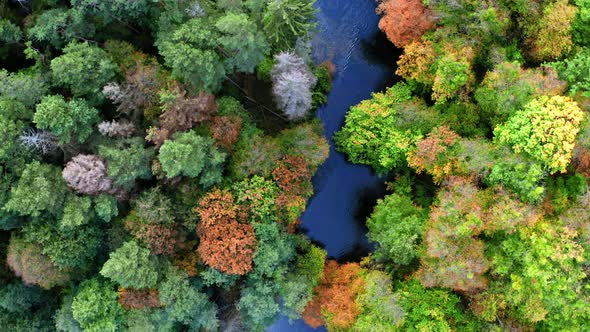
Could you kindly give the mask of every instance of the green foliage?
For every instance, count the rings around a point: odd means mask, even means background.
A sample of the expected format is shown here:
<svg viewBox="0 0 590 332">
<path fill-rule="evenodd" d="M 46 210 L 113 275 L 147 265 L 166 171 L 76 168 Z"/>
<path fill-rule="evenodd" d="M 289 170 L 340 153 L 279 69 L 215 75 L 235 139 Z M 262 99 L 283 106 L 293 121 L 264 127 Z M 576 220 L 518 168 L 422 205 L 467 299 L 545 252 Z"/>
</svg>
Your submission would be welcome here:
<svg viewBox="0 0 590 332">
<path fill-rule="evenodd" d="M 73 315 L 72 305 L 74 298 L 73 294 L 64 295 L 61 307 L 56 311 L 55 316 L 55 327 L 57 331 L 64 332 L 81 332 L 83 331 L 80 325 Z"/>
<path fill-rule="evenodd" d="M 138 0 L 134 1 L 118 0 L 104 0 L 97 3 L 95 0 L 70 0 L 73 7 L 78 9 L 85 13 L 92 15 L 95 15 L 101 18 L 105 24 L 116 22 L 121 20 L 130 21 L 140 21 L 146 18 L 152 9 L 158 4 L 159 0 Z"/>
<path fill-rule="evenodd" d="M 460 298 L 446 290 L 440 289 L 429 289 L 424 287 L 415 279 L 410 279 L 396 286 L 395 294 L 399 299 L 398 303 L 402 308 L 404 313 L 402 329 L 406 328 L 413 331 L 480 331 L 480 327 L 478 323 L 462 311 L 460 305 Z"/>
<path fill-rule="evenodd" d="M 500 162 L 493 166 L 490 173 L 486 179 L 490 185 L 494 185 L 501 184 L 515 193 L 525 202 L 534 203 L 540 203 L 544 196 L 545 190 L 542 183 L 547 174 L 540 165 L 535 163 L 520 161 L 512 162 Z"/>
<path fill-rule="evenodd" d="M 163 194 L 159 187 L 155 187 L 142 192 L 138 198 L 133 203 L 134 211 L 136 215 L 141 221 L 141 222 L 153 224 L 170 224 L 174 223 L 174 208 L 171 200 Z"/>
<path fill-rule="evenodd" d="M 383 93 L 373 93 L 373 99 L 363 101 L 359 104 L 352 107 L 347 115 L 345 124 L 341 131 L 335 134 L 334 138 L 339 150 L 347 154 L 350 160 L 354 163 L 366 164 L 371 166 L 379 173 L 384 173 L 405 164 L 406 154 L 417 137 L 409 130 L 404 131 L 397 129 L 396 122 L 397 109 L 405 102 L 409 101 L 411 97 L 411 92 L 405 84 L 397 84 Z"/>
<path fill-rule="evenodd" d="M 37 218 L 24 226 L 22 230 L 25 239 L 32 243 L 39 243 L 42 247 L 42 253 L 48 256 L 57 267 L 64 269 L 73 269 L 84 270 L 88 268 L 97 254 L 102 242 L 103 232 L 95 225 L 90 224 L 69 228 L 63 228 L 54 221 L 42 218 Z"/>
<path fill-rule="evenodd" d="M 168 35 L 160 37 L 157 43 L 158 48 L 166 63 L 171 69 L 172 75 L 176 78 L 191 86 L 195 90 L 218 91 L 226 74 L 226 68 L 223 62 L 222 55 L 216 51 L 218 35 L 217 32 L 211 29 L 211 22 L 203 18 L 196 18 L 187 22 Z"/>
<path fill-rule="evenodd" d="M 44 212 L 55 215 L 61 214 L 62 208 L 66 193 L 67 187 L 61 175 L 61 170 L 57 167 L 47 164 L 43 164 L 37 161 L 35 161 L 26 165 L 19 180 L 16 185 L 12 187 L 10 198 L 4 207 L 8 211 L 16 213 L 20 215 L 29 215 L 35 217 L 39 216 Z"/>
<path fill-rule="evenodd" d="M 315 14 L 314 4 L 316 0 L 270 0 L 263 12 L 262 22 L 264 31 L 268 37 L 274 52 L 287 50 L 294 47 L 296 42 L 299 38 L 306 39 L 311 28 L 315 26 L 313 22 Z"/>
<path fill-rule="evenodd" d="M 74 9 L 55 8 L 44 11 L 39 15 L 35 19 L 34 25 L 27 30 L 28 37 L 33 41 L 48 44 L 56 48 L 60 49 L 68 43 L 81 39 L 90 39 L 96 34 L 96 29 L 93 23 L 86 17 L 82 11 Z"/>
<path fill-rule="evenodd" d="M 117 300 L 118 297 L 117 292 L 113 289 L 113 285 L 108 282 L 95 278 L 83 282 L 73 300 L 72 305 L 72 309 L 73 317 L 77 320 L 84 331 L 95 332 L 118 331 L 122 329 L 124 325 L 125 318 L 123 309 Z"/>
<path fill-rule="evenodd" d="M 86 224 L 93 218 L 93 213 L 91 205 L 93 203 L 89 197 L 82 197 L 74 195 L 68 195 L 64 205 L 63 216 L 60 223 L 61 227 L 66 228 L 72 228 Z"/>
<path fill-rule="evenodd" d="M 574 19 L 571 23 L 572 36 L 575 43 L 585 46 L 590 46 L 590 1 L 586 0 L 576 0 L 572 2 L 579 8 Z"/>
<path fill-rule="evenodd" d="M 493 271 L 498 281 L 505 285 L 490 288 L 491 294 L 498 293 L 499 301 L 505 302 L 506 309 L 516 318 L 526 323 L 536 324 L 539 330 L 579 330 L 588 325 L 590 314 L 586 292 L 581 281 L 586 277 L 579 265 L 584 261 L 583 250 L 574 240 L 576 236 L 576 232 L 553 222 L 542 221 L 533 226 L 521 228 L 515 233 L 505 238 L 501 243 L 490 247 L 489 252 L 494 263 Z M 503 308 L 495 308 L 499 311 Z"/>
<path fill-rule="evenodd" d="M 404 309 L 399 305 L 400 298 L 399 294 L 394 294 L 392 290 L 392 284 L 391 280 L 385 273 L 378 271 L 371 271 L 364 277 L 366 290 L 358 297 L 357 302 L 362 310 L 353 326 L 352 330 L 361 332 L 380 331 L 396 331 L 400 328 L 404 321 Z"/>
<path fill-rule="evenodd" d="M 587 98 L 590 98 L 590 78 L 586 73 L 590 71 L 590 48 L 583 48 L 573 56 L 560 62 L 556 62 L 551 64 L 559 74 L 559 77 L 568 83 L 569 90 L 572 95 L 578 94 L 578 93 Z M 588 19 L 590 20 L 590 12 L 587 14 L 589 15 Z M 590 11 L 590 1 L 588 10 Z"/>
<path fill-rule="evenodd" d="M 105 159 L 107 163 L 107 170 L 109 177 L 113 178 L 115 184 L 126 188 L 133 188 L 136 179 L 148 179 L 152 177 L 151 168 L 151 161 L 154 157 L 154 148 L 144 148 L 142 139 L 128 139 L 119 142 L 114 146 L 103 145 L 98 148 L 99 155 Z"/>
<path fill-rule="evenodd" d="M 69 89 L 75 97 L 85 97 L 95 103 L 103 99 L 102 88 L 114 78 L 116 66 L 110 59 L 107 53 L 102 49 L 87 42 L 81 43 L 73 43 L 67 45 L 63 50 L 64 54 L 51 60 L 51 69 L 54 82 Z"/>
<path fill-rule="evenodd" d="M 211 267 L 207 267 L 204 271 L 200 271 L 199 276 L 203 281 L 204 285 L 209 287 L 214 286 L 219 287 L 225 290 L 230 289 L 234 285 L 235 285 L 238 280 L 240 276 L 236 274 L 232 275 L 227 274 L 216 269 Z"/>
<path fill-rule="evenodd" d="M 313 100 L 312 107 L 316 108 L 326 103 L 327 103 L 327 96 L 331 89 L 332 85 L 332 75 L 328 66 L 329 65 L 322 64 L 314 69 L 313 75 L 317 78 L 316 84 L 313 90 Z"/>
<path fill-rule="evenodd" d="M 274 57 L 266 57 L 261 61 L 259 62 L 256 71 L 256 73 L 258 80 L 267 82 L 271 82 L 271 73 L 272 69 L 276 63 L 274 59 Z"/>
<path fill-rule="evenodd" d="M 0 19 L 0 41 L 6 44 L 13 44 L 18 42 L 23 38 L 23 34 L 19 27 L 15 25 L 7 19 Z"/>
<path fill-rule="evenodd" d="M 225 52 L 233 55 L 228 61 L 231 66 L 241 72 L 252 73 L 259 62 L 264 60 L 269 51 L 269 47 L 265 37 L 258 29 L 255 23 L 245 14 L 229 13 L 221 18 L 214 24 L 221 34 L 218 40 Z"/>
<path fill-rule="evenodd" d="M 173 140 L 167 140 L 160 149 L 159 158 L 162 168 L 168 178 L 179 176 L 200 177 L 200 184 L 206 188 L 220 181 L 221 179 L 223 162 L 225 161 L 226 154 L 218 150 L 213 145 L 213 140 L 208 137 L 200 136 L 194 131 L 177 134 Z"/>
<path fill-rule="evenodd" d="M 458 95 L 461 91 L 469 82 L 471 78 L 470 65 L 464 61 L 459 61 L 452 56 L 444 56 L 437 64 L 437 69 L 435 75 L 435 79 L 433 87 L 433 97 L 436 101 L 436 103 L 444 103 Z"/>
<path fill-rule="evenodd" d="M 114 217 L 118 215 L 118 211 L 117 202 L 116 198 L 110 195 L 102 194 L 97 196 L 94 200 L 94 211 L 99 218 L 104 221 L 108 222 Z"/>
<path fill-rule="evenodd" d="M 261 332 L 275 320 L 279 310 L 279 306 L 275 299 L 275 288 L 268 283 L 262 282 L 258 282 L 252 285 L 248 285 L 242 290 L 240 299 L 236 306 L 240 311 L 242 322 L 248 331 L 257 332 Z"/>
<path fill-rule="evenodd" d="M 277 222 L 277 209 L 275 201 L 278 190 L 279 190 L 277 186 L 273 181 L 267 180 L 259 176 L 253 176 L 252 178 L 243 180 L 235 183 L 232 187 L 236 203 L 247 208 L 250 212 L 251 223 L 261 222 L 260 223 L 272 224 Z"/>
<path fill-rule="evenodd" d="M 76 142 L 83 143 L 92 134 L 94 125 L 99 121 L 98 111 L 94 108 L 88 105 L 86 101 L 82 99 L 73 99 L 66 102 L 61 95 L 54 95 L 44 97 L 40 104 L 37 105 L 36 111 L 33 120 L 37 127 L 49 130 L 59 138 L 61 144 L 67 144 L 71 142 Z"/>
<path fill-rule="evenodd" d="M 3 286 L 0 290 L 0 308 L 13 313 L 24 312 L 32 310 L 34 306 L 40 305 L 44 302 L 48 302 L 49 299 L 45 298 L 45 295 L 39 287 L 35 286 L 26 285 L 20 282 L 13 282 Z"/>
<path fill-rule="evenodd" d="M 578 196 L 586 193 L 588 189 L 588 184 L 586 178 L 578 173 L 574 175 L 566 175 L 549 178 L 547 182 L 547 199 L 551 202 L 552 212 L 556 215 L 558 215 L 577 201 Z"/>
<path fill-rule="evenodd" d="M 500 143 L 505 143 L 511 146 L 516 153 L 524 152 L 543 164 L 546 169 L 552 174 L 558 172 L 564 173 L 571 159 L 575 139 L 585 115 L 571 98 L 559 96 L 549 97 L 543 96 L 533 100 L 525 105 L 524 109 L 515 113 L 506 124 L 498 127 L 494 130 L 495 140 Z"/>
<path fill-rule="evenodd" d="M 414 205 L 412 201 L 409 197 L 394 193 L 385 197 L 383 200 L 378 200 L 373 212 L 367 220 L 368 233 L 367 235 L 370 240 L 377 243 L 378 245 L 373 255 L 378 261 L 389 261 L 399 265 L 406 265 L 410 263 L 417 257 L 418 251 L 418 246 L 420 243 L 424 232 L 426 216 L 422 210 Z"/>
<path fill-rule="evenodd" d="M 281 280 L 288 269 L 288 265 L 295 255 L 295 240 L 293 236 L 281 230 L 281 226 L 276 223 L 267 224 L 255 223 L 254 228 L 258 246 L 253 260 L 254 264 L 254 269 L 251 274 L 251 278 L 270 278 L 276 280 Z"/>
<path fill-rule="evenodd" d="M 100 272 L 101 275 L 117 283 L 124 288 L 133 288 L 137 289 L 154 287 L 158 280 L 158 273 L 159 265 L 155 257 L 151 255 L 149 249 L 142 248 L 134 241 L 128 241 L 120 248 L 110 254 L 110 258 L 106 261 Z"/>
<path fill-rule="evenodd" d="M 32 72 L 28 72 L 8 73 L 5 69 L 0 69 L 0 96 L 15 100 L 30 108 L 34 107 L 48 91 L 48 86 L 46 80 L 40 73 Z"/>
<path fill-rule="evenodd" d="M 164 279 L 159 287 L 160 300 L 169 316 L 169 318 L 180 323 L 190 326 L 191 330 L 197 331 L 201 329 L 212 330 L 218 330 L 219 321 L 216 316 L 217 308 L 213 302 L 210 302 L 207 296 L 192 285 L 185 273 L 174 268 L 169 268 Z"/>
<path fill-rule="evenodd" d="M 314 288 L 321 283 L 323 276 L 325 262 L 327 254 L 325 250 L 313 245 L 309 244 L 306 253 L 297 257 L 296 263 L 280 285 L 280 292 L 283 302 L 282 312 L 287 315 L 290 319 L 296 319 L 300 318 L 307 304 L 312 300 Z"/>
</svg>

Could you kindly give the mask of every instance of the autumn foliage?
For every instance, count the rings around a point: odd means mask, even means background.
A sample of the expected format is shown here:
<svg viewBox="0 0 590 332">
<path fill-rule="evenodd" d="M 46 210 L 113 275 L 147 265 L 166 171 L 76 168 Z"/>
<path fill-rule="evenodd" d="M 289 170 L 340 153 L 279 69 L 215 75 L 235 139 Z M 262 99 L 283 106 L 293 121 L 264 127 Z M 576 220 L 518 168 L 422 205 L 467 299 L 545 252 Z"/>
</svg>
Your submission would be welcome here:
<svg viewBox="0 0 590 332">
<path fill-rule="evenodd" d="M 197 230 L 200 240 L 198 252 L 205 264 L 225 273 L 243 275 L 249 272 L 252 268 L 252 262 L 256 249 L 256 240 L 253 225 L 240 223 L 237 218 L 239 209 L 234 203 L 233 196 L 229 192 L 216 189 L 204 197 L 196 209 L 202 221 L 197 225 Z"/>
<path fill-rule="evenodd" d="M 421 140 L 416 143 L 416 149 L 412 150 L 408 155 L 408 164 L 415 169 L 418 174 L 424 171 L 432 175 L 435 183 L 441 183 L 444 178 L 454 173 L 458 168 L 458 159 L 453 157 L 452 149 L 457 146 L 460 136 L 445 126 L 435 128 L 426 138 Z"/>
<path fill-rule="evenodd" d="M 125 310 L 151 308 L 160 307 L 161 305 L 159 298 L 159 291 L 156 289 L 140 289 L 124 288 L 120 288 L 118 292 L 118 301 Z"/>
<path fill-rule="evenodd" d="M 212 136 L 215 141 L 216 146 L 225 148 L 229 150 L 238 140 L 242 126 L 242 120 L 237 116 L 231 115 L 226 116 L 218 116 L 214 117 L 211 123 L 210 127 Z"/>
<path fill-rule="evenodd" d="M 312 301 L 308 304 L 303 313 L 303 318 L 306 323 L 312 327 L 316 328 L 322 325 L 326 324 L 330 330 L 338 330 L 350 328 L 361 311 L 356 301 L 357 296 L 364 290 L 364 280 L 360 274 L 362 270 L 358 263 L 347 263 L 340 266 L 335 260 L 331 260 L 326 263 L 324 270 L 324 277 L 322 283 L 316 287 L 314 291 L 316 295 Z"/>
<path fill-rule="evenodd" d="M 282 219 L 287 221 L 287 224 L 296 223 L 298 218 L 305 208 L 307 202 L 307 198 L 312 194 L 313 190 L 311 182 L 312 171 L 308 162 L 301 156 L 289 155 L 277 162 L 277 167 L 273 170 L 272 175 L 280 190 L 276 198 L 276 202 L 281 212 Z"/>
<path fill-rule="evenodd" d="M 423 6 L 421 0 L 385 0 L 377 7 L 377 12 L 383 15 L 379 23 L 379 28 L 384 31 L 390 41 L 398 48 L 402 48 L 412 42 L 417 40 L 428 30 L 433 27 L 433 21 L 429 10 Z"/>
</svg>

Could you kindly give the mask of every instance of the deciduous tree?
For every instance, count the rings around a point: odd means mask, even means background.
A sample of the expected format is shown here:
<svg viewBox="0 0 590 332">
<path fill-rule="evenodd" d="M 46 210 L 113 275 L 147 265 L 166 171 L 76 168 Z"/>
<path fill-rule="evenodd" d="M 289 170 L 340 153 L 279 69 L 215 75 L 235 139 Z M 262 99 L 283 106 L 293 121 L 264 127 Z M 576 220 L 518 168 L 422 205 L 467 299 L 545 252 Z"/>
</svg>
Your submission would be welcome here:
<svg viewBox="0 0 590 332">
<path fill-rule="evenodd" d="M 379 5 L 377 9 L 378 13 L 383 15 L 379 22 L 379 28 L 384 31 L 388 38 L 396 47 L 401 48 L 412 42 L 417 40 L 428 30 L 433 27 L 433 21 L 432 16 L 429 10 L 425 8 L 420 0 L 384 0 Z"/>
<path fill-rule="evenodd" d="M 124 288 L 145 288 L 154 287 L 158 280 L 158 272 L 159 266 L 155 257 L 151 256 L 149 250 L 141 247 L 134 241 L 128 241 L 123 244 L 123 246 L 110 254 L 110 258 L 105 263 L 100 272 L 101 275 L 108 278 L 117 283 Z"/>
<path fill-rule="evenodd" d="M 109 178 L 107 174 L 107 168 L 103 160 L 99 157 L 95 155 L 81 155 L 76 156 L 67 163 L 62 173 L 62 175 L 69 187 L 82 194 L 95 195 L 109 191 L 112 187 L 112 179 Z"/>
</svg>

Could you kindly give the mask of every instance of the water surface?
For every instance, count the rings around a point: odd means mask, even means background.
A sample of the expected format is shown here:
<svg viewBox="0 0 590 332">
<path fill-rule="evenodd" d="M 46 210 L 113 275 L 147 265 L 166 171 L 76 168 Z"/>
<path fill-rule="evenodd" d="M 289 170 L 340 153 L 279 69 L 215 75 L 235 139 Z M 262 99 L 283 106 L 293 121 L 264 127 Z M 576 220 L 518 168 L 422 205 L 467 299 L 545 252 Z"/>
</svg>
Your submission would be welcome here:
<svg viewBox="0 0 590 332">
<path fill-rule="evenodd" d="M 376 2 L 372 0 L 318 0 L 316 5 L 319 9 L 318 16 L 318 32 L 313 41 L 313 59 L 317 63 L 330 59 L 336 66 L 337 70 L 326 106 L 318 110 L 317 115 L 324 124 L 324 134 L 330 143 L 330 157 L 319 169 L 313 180 L 314 194 L 301 218 L 303 229 L 312 240 L 326 249 L 329 257 L 343 261 L 357 260 L 367 254 L 372 249 L 366 238 L 365 218 L 371 212 L 377 198 L 383 197 L 385 191 L 383 179 L 374 174 L 370 168 L 349 163 L 344 155 L 335 150 L 332 135 L 344 125 L 345 116 L 350 107 L 393 84 L 395 67 L 395 63 L 400 54 L 385 38 L 378 28 L 378 17 L 375 13 Z M 307 326 L 301 319 L 289 325 L 288 319 L 282 315 L 279 320 L 269 328 L 266 332 L 290 332 L 327 331 L 323 327 L 315 330 Z"/>
</svg>

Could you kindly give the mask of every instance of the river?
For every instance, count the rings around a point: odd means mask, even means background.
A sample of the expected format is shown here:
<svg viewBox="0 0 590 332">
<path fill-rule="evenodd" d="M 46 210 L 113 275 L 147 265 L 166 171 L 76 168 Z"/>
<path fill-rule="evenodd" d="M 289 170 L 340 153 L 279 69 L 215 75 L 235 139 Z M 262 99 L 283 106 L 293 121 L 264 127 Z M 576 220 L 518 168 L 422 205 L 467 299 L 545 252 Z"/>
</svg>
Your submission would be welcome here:
<svg viewBox="0 0 590 332">
<path fill-rule="evenodd" d="M 401 52 L 392 46 L 378 28 L 378 17 L 375 12 L 376 2 L 372 0 L 318 0 L 316 6 L 319 10 L 317 15 L 318 29 L 312 43 L 314 61 L 321 62 L 327 59 L 332 61 L 336 66 L 337 70 L 327 104 L 317 111 L 317 115 L 324 125 L 324 134 L 330 144 L 330 156 L 319 169 L 313 180 L 314 194 L 301 218 L 303 229 L 312 240 L 326 249 L 329 257 L 341 261 L 357 261 L 370 252 L 371 247 L 366 237 L 365 219 L 370 214 L 377 199 L 385 195 L 384 178 L 379 177 L 368 167 L 350 164 L 344 155 L 335 150 L 332 135 L 343 126 L 346 113 L 350 107 L 371 96 L 371 93 L 381 91 L 394 83 L 395 64 Z M 281 316 L 279 320 L 269 328 L 266 332 L 285 332 L 326 331 L 323 327 L 315 330 L 309 327 L 301 320 L 290 323 L 286 317 Z"/>
</svg>

